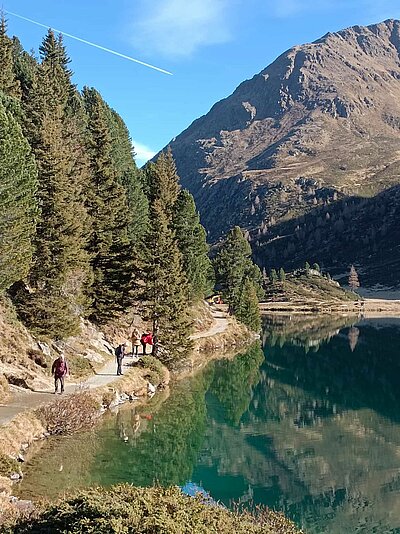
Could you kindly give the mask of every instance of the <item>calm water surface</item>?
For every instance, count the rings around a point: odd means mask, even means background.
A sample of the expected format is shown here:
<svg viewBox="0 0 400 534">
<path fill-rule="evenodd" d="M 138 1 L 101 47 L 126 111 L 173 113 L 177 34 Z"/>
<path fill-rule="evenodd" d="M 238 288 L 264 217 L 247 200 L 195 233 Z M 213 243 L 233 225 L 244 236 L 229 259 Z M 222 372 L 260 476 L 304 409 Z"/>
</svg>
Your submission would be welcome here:
<svg viewBox="0 0 400 534">
<path fill-rule="evenodd" d="M 156 480 L 163 484 L 179 484 L 189 492 L 201 489 L 228 506 L 237 501 L 248 507 L 260 503 L 283 511 L 309 534 L 380 533 L 400 533 L 400 320 L 365 321 L 352 326 L 330 318 L 325 321 L 265 320 L 263 351 L 257 344 L 231 361 L 224 360 L 212 363 L 201 374 L 178 385 L 162 405 L 137 408 L 132 404 L 105 418 L 104 423 L 94 432 L 47 442 L 26 467 L 27 475 L 19 488 L 23 497 L 52 496 L 69 488 L 129 482 L 138 485 L 150 485 Z"/>
</svg>

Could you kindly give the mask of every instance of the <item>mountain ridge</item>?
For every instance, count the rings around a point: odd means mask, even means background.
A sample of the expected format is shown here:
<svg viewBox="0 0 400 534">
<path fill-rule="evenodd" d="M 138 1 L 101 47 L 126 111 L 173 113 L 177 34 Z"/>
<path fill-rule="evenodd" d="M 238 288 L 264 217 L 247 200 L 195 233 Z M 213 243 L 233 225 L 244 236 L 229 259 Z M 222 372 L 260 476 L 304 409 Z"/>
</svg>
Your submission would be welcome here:
<svg viewBox="0 0 400 534">
<path fill-rule="evenodd" d="M 192 192 L 211 241 L 218 240 L 233 224 L 238 224 L 252 235 L 259 230 L 302 215 L 321 205 L 349 196 L 371 197 L 400 182 L 400 21 L 390 19 L 367 27 L 356 26 L 323 36 L 312 43 L 292 47 L 252 78 L 241 83 L 231 95 L 214 104 L 208 113 L 197 119 L 170 143 L 182 184 Z"/>
</svg>

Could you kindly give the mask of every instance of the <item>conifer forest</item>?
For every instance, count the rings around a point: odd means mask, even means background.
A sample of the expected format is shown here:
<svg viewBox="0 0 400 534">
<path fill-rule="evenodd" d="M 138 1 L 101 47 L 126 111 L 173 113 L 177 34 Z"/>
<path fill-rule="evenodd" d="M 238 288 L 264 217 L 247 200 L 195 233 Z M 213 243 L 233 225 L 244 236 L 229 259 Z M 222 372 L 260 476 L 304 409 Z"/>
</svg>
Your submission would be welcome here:
<svg viewBox="0 0 400 534">
<path fill-rule="evenodd" d="M 58 339 L 77 334 L 82 316 L 101 326 L 110 322 L 130 308 L 136 307 L 143 318 L 152 324 L 164 347 L 164 363 L 171 364 L 190 350 L 191 319 L 188 306 L 212 293 L 215 281 L 213 262 L 209 258 L 209 250 L 192 195 L 181 187 L 171 152 L 166 150 L 155 160 L 139 170 L 128 130 L 122 118 L 105 101 L 95 88 L 85 86 L 81 92 L 72 81 L 71 62 L 61 36 L 49 30 L 42 41 L 38 58 L 23 49 L 18 39 L 7 36 L 7 23 L 3 15 L 0 31 L 0 291 L 11 298 L 20 319 L 33 334 Z M 260 273 L 250 259 L 250 247 L 238 227 L 233 232 L 215 260 L 217 277 L 231 310 L 253 328 L 259 328 L 258 304 Z"/>
</svg>

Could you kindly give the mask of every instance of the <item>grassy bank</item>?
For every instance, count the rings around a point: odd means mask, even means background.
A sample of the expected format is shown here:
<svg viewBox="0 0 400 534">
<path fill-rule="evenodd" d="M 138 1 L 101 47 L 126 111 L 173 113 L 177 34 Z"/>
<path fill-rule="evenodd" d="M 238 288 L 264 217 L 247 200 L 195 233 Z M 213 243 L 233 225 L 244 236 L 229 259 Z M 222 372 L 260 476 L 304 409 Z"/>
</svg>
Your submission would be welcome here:
<svg viewBox="0 0 400 534">
<path fill-rule="evenodd" d="M 309 274 L 302 272 L 286 274 L 286 278 L 284 282 L 268 282 L 265 287 L 265 303 L 276 303 L 285 302 L 309 304 L 322 302 L 341 303 L 351 303 L 360 299 L 358 295 L 341 287 L 338 283 L 323 276 L 317 271 L 312 270 Z"/>
</svg>

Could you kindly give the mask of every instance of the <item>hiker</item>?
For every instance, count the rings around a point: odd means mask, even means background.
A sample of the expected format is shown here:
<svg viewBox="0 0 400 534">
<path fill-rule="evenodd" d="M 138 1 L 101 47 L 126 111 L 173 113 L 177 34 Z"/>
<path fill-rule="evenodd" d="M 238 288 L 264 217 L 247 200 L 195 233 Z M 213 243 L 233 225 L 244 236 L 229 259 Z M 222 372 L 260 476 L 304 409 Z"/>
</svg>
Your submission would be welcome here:
<svg viewBox="0 0 400 534">
<path fill-rule="evenodd" d="M 122 375 L 122 361 L 125 355 L 126 344 L 127 343 L 123 342 L 115 349 L 115 352 L 117 364 L 117 376 Z"/>
<path fill-rule="evenodd" d="M 140 336 L 139 332 L 137 328 L 134 328 L 131 335 L 132 351 L 132 356 L 137 356 L 139 352 L 140 340 Z"/>
<path fill-rule="evenodd" d="M 63 353 L 61 353 L 57 359 L 53 361 L 52 368 L 52 375 L 54 375 L 55 385 L 55 389 L 54 394 L 58 393 L 58 381 L 60 381 L 61 389 L 61 395 L 64 391 L 64 381 L 65 377 L 69 372 L 68 364 Z"/>
<path fill-rule="evenodd" d="M 143 355 L 146 355 L 146 348 L 147 344 L 152 345 L 153 343 L 152 333 L 150 332 L 147 332 L 143 333 L 140 339 L 140 343 L 142 344 L 143 350 Z"/>
</svg>

